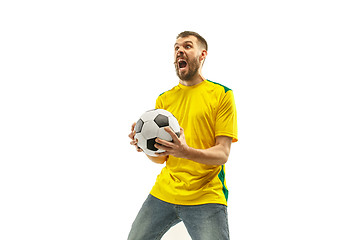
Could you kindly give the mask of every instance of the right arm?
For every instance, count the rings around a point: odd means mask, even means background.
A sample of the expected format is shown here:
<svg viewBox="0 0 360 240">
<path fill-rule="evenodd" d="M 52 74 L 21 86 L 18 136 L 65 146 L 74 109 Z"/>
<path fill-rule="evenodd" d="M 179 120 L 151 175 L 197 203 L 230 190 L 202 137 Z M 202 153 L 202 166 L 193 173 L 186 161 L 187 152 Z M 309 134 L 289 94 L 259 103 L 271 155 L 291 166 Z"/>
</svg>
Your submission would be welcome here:
<svg viewBox="0 0 360 240">
<path fill-rule="evenodd" d="M 162 164 L 167 161 L 168 156 L 165 156 L 153 157 L 145 154 L 151 161 L 158 164 Z"/>
<path fill-rule="evenodd" d="M 142 149 L 137 146 L 137 140 L 134 138 L 135 134 L 135 127 L 136 123 L 133 123 L 131 129 L 131 133 L 128 135 L 131 140 L 130 144 L 135 146 L 135 147 L 138 152 L 142 152 Z M 149 159 L 155 163 L 159 164 L 163 164 L 166 160 L 167 161 L 168 156 L 165 156 L 153 157 L 146 154 L 145 154 Z"/>
</svg>

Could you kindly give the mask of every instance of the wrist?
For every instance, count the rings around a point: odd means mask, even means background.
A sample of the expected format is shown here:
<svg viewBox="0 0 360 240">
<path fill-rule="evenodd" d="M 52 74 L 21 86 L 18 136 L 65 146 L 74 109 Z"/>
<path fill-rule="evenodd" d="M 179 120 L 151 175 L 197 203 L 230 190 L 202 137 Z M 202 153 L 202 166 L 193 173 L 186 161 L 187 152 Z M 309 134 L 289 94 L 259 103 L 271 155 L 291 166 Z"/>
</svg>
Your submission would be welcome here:
<svg viewBox="0 0 360 240">
<path fill-rule="evenodd" d="M 182 158 L 191 160 L 193 155 L 193 153 L 195 149 L 190 147 L 186 145 L 183 150 L 182 153 L 183 151 L 183 156 Z"/>
</svg>

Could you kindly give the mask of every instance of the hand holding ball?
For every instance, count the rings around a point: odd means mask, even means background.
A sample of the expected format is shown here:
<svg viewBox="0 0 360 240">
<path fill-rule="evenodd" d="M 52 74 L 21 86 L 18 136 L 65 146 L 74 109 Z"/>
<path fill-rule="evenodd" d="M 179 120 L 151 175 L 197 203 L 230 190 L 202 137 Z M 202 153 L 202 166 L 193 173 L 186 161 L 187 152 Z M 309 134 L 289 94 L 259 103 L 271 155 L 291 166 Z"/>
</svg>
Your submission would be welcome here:
<svg viewBox="0 0 360 240">
<path fill-rule="evenodd" d="M 135 126 L 135 134 L 134 138 L 138 141 L 137 145 L 149 156 L 157 156 L 156 153 L 165 152 L 162 150 L 158 149 L 154 146 L 156 137 L 170 142 L 173 140 L 169 133 L 165 131 L 164 127 L 170 127 L 175 133 L 179 138 L 180 134 L 180 127 L 178 122 L 176 118 L 169 112 L 163 109 L 154 109 L 144 113 L 137 122 Z"/>
</svg>

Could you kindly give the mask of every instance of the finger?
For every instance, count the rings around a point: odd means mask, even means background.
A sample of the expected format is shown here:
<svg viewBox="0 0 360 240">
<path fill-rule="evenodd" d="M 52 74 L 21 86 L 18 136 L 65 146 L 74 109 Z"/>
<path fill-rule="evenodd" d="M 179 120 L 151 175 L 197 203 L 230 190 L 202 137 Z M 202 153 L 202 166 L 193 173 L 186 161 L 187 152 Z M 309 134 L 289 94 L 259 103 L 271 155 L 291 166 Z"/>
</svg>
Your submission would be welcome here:
<svg viewBox="0 0 360 240">
<path fill-rule="evenodd" d="M 155 147 L 161 150 L 163 150 L 167 151 L 172 150 L 172 148 L 164 146 L 165 145 L 155 144 L 154 145 Z"/>
<path fill-rule="evenodd" d="M 135 134 L 133 132 L 129 134 L 128 137 L 132 139 L 133 141 L 134 139 Z"/>
<path fill-rule="evenodd" d="M 131 133 L 127 136 L 130 138 L 133 140 L 134 140 L 135 132 L 134 130 L 135 128 L 136 123 L 133 123 L 131 127 Z"/>
<path fill-rule="evenodd" d="M 133 139 L 133 141 L 130 141 L 130 144 L 133 145 L 137 145 L 138 141 L 138 139 Z"/>
<path fill-rule="evenodd" d="M 133 132 L 135 128 L 136 124 L 136 122 L 134 122 L 131 127 L 131 131 Z"/>
<path fill-rule="evenodd" d="M 159 138 L 156 138 L 155 141 L 160 144 L 164 146 L 170 147 L 174 144 L 173 143 Z"/>
<path fill-rule="evenodd" d="M 179 141 L 178 137 L 177 136 L 174 132 L 170 127 L 165 127 L 165 129 L 164 127 L 165 131 L 169 133 L 175 143 L 178 143 Z"/>
</svg>

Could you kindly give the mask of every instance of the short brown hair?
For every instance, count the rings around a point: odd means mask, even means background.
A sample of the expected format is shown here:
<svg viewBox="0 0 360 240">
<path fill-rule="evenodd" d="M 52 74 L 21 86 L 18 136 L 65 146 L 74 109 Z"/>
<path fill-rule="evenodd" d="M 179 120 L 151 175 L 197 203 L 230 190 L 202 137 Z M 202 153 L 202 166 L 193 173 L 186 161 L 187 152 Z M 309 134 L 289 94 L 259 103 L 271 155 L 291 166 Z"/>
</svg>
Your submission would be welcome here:
<svg viewBox="0 0 360 240">
<path fill-rule="evenodd" d="M 208 46 L 206 40 L 199 34 L 195 32 L 191 31 L 186 31 L 179 33 L 176 39 L 185 37 L 192 36 L 196 37 L 197 39 L 200 43 L 204 47 L 206 51 L 208 50 Z"/>
</svg>

